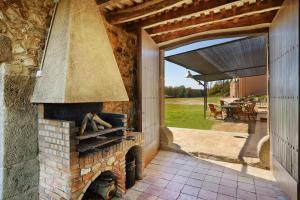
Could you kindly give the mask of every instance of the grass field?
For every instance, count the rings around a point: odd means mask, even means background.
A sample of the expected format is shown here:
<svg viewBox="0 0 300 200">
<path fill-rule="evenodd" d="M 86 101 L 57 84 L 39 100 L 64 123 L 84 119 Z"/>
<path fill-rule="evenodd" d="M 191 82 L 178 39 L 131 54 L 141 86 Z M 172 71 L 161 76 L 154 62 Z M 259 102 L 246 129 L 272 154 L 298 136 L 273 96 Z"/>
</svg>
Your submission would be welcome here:
<svg viewBox="0 0 300 200">
<path fill-rule="evenodd" d="M 201 129 L 210 130 L 213 124 L 213 121 L 209 119 L 204 119 L 203 112 L 204 106 L 202 105 L 186 105 L 170 104 L 166 104 L 165 107 L 165 121 L 167 126 L 172 127 L 186 128 Z"/>
<path fill-rule="evenodd" d="M 197 102 L 202 103 L 204 102 L 204 98 L 202 97 L 198 97 L 200 98 L 167 98 L 165 99 L 165 103 L 171 103 L 182 102 L 186 102 L 188 104 L 190 102 Z M 211 103 L 219 103 L 220 97 L 208 97 L 208 102 Z"/>
</svg>

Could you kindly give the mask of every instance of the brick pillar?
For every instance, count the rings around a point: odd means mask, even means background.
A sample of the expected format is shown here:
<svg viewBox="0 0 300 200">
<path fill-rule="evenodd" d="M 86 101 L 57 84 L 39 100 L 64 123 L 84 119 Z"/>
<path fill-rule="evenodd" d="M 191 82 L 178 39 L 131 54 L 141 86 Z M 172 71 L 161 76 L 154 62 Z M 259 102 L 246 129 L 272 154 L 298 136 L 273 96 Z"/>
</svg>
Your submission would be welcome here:
<svg viewBox="0 0 300 200">
<path fill-rule="evenodd" d="M 71 150 L 75 149 L 76 142 L 72 138 L 72 136 L 77 134 L 78 130 L 74 122 L 67 121 L 51 120 L 39 118 L 39 136 L 38 134 L 39 146 L 40 176 L 39 189 L 40 199 L 71 199 L 71 169 L 72 171 L 71 164 L 75 161 L 78 165 L 78 155 L 71 154 Z"/>
</svg>

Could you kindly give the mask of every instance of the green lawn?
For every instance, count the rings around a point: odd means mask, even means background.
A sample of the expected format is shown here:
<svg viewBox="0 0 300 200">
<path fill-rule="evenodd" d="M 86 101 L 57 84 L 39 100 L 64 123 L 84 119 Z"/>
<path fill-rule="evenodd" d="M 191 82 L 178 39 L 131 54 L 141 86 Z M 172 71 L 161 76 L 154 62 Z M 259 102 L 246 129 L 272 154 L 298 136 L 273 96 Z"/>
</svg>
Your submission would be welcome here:
<svg viewBox="0 0 300 200">
<path fill-rule="evenodd" d="M 204 106 L 202 105 L 189 105 L 169 104 L 165 104 L 165 121 L 167 126 L 172 127 L 186 128 L 201 129 L 210 130 L 213 124 L 213 121 L 209 119 L 204 119 L 203 112 Z"/>
<path fill-rule="evenodd" d="M 204 102 L 204 98 L 202 97 L 198 97 L 200 98 L 165 98 L 165 102 L 168 103 L 172 103 L 186 101 L 184 102 L 195 101 Z M 219 103 L 220 97 L 208 97 L 208 102 L 211 103 Z"/>
</svg>

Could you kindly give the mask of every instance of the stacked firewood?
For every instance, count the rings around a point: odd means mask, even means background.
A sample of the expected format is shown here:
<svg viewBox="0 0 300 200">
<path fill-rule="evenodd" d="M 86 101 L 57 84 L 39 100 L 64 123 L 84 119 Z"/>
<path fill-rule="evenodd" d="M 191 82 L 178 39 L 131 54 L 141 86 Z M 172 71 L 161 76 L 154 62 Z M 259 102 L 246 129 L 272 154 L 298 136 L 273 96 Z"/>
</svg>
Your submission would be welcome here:
<svg viewBox="0 0 300 200">
<path fill-rule="evenodd" d="M 112 128 L 112 125 L 105 121 L 100 118 L 97 114 L 87 113 L 84 118 L 82 122 L 82 124 L 80 130 L 80 135 L 83 135 L 86 129 L 88 124 L 91 124 L 93 131 L 97 131 L 102 130 L 106 128 Z"/>
</svg>

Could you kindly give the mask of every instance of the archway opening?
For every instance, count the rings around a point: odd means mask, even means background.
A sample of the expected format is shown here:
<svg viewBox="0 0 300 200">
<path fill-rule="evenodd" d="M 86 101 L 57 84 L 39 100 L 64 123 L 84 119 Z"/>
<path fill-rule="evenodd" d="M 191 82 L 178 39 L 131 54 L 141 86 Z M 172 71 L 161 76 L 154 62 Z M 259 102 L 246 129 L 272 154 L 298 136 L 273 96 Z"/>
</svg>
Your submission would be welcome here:
<svg viewBox="0 0 300 200">
<path fill-rule="evenodd" d="M 117 195 L 117 177 L 113 172 L 109 171 L 104 171 L 93 181 L 87 190 L 83 198 L 83 200 L 95 200 L 93 199 L 107 200 L 111 199 Z"/>
<path fill-rule="evenodd" d="M 136 180 L 138 180 L 142 178 L 142 148 L 139 146 L 132 146 L 134 147 L 130 148 L 125 157 L 126 173 L 126 189 L 130 188 L 134 185 Z"/>
</svg>

